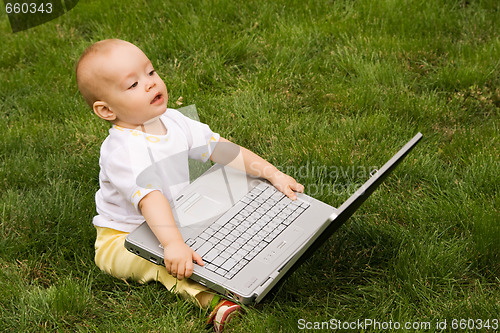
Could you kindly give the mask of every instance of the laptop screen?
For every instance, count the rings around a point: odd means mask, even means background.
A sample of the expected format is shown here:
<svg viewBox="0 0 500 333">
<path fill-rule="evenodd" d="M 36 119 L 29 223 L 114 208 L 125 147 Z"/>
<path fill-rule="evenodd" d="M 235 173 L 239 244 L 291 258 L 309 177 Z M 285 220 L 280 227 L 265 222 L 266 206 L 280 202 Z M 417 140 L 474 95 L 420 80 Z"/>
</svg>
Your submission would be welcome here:
<svg viewBox="0 0 500 333">
<path fill-rule="evenodd" d="M 296 269 L 316 251 L 338 228 L 346 222 L 361 205 L 385 179 L 407 155 L 415 145 L 419 142 L 422 137 L 422 133 L 417 133 L 408 143 L 374 174 L 347 200 L 338 208 L 336 213 L 337 215 L 326 229 L 318 237 L 314 242 L 301 256 L 285 275 L 287 276 L 290 274 Z"/>
</svg>

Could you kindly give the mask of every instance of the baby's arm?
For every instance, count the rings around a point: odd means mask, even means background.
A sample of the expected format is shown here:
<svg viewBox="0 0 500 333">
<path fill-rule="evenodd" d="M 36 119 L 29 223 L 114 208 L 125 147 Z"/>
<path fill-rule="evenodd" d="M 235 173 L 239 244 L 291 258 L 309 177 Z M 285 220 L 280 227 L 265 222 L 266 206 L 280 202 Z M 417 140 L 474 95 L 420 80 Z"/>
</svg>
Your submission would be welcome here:
<svg viewBox="0 0 500 333">
<path fill-rule="evenodd" d="M 164 248 L 164 258 L 165 266 L 169 274 L 181 280 L 185 277 L 188 278 L 192 275 L 193 269 L 193 259 L 198 265 L 204 266 L 202 259 L 197 253 L 184 243 L 182 236 L 177 227 L 168 201 L 160 191 L 153 191 L 148 194 L 139 202 L 139 206 L 145 219 L 149 226 Z"/>
<path fill-rule="evenodd" d="M 295 192 L 304 192 L 304 186 L 291 177 L 278 170 L 277 168 L 259 156 L 249 150 L 221 137 L 210 158 L 214 162 L 230 166 L 240 170 L 246 171 L 250 175 L 267 179 L 279 190 L 293 200 L 297 199 Z"/>
</svg>

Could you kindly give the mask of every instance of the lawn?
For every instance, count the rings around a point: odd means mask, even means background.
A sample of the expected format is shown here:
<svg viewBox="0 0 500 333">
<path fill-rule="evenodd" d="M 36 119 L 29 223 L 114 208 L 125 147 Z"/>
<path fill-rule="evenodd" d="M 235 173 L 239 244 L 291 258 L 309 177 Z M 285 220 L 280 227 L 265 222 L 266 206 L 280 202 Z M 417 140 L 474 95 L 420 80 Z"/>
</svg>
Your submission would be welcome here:
<svg viewBox="0 0 500 333">
<path fill-rule="evenodd" d="M 82 51 L 93 42 L 106 38 L 119 38 L 135 43 L 148 55 L 169 89 L 169 107 L 196 105 L 200 119 L 223 136 L 259 154 L 301 181 L 312 196 L 337 207 L 368 177 L 368 171 L 383 165 L 404 143 L 420 131 L 424 138 L 408 157 L 343 227 L 308 261 L 262 303 L 246 308 L 246 314 L 229 327 L 234 332 L 290 332 L 315 328 L 329 329 L 362 322 L 365 331 L 392 331 L 407 324 L 426 331 L 481 328 L 491 332 L 500 327 L 499 123 L 500 99 L 500 3 L 495 0 L 418 0 L 216 1 L 81 1 L 68 13 L 49 22 L 14 34 L 4 8 L 0 15 L 0 314 L 0 331 L 19 332 L 86 331 L 119 332 L 209 332 L 204 323 L 206 312 L 175 296 L 157 284 L 144 285 L 115 279 L 100 272 L 93 262 L 95 233 L 91 220 L 95 213 L 94 195 L 98 189 L 99 149 L 110 125 L 95 117 L 78 93 L 73 68 Z"/>
</svg>

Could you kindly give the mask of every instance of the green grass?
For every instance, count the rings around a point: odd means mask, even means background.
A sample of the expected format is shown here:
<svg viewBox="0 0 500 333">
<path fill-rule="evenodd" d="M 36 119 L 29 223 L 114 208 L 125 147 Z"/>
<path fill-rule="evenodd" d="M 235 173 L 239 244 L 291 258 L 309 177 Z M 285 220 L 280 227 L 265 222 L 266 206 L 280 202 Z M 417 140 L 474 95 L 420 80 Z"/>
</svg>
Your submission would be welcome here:
<svg viewBox="0 0 500 333">
<path fill-rule="evenodd" d="M 0 330 L 16 332 L 71 331 L 142 332 L 146 331 L 205 332 L 205 312 L 167 292 L 161 285 L 126 283 L 101 273 L 92 261 L 95 232 L 90 221 L 95 213 L 94 195 L 98 187 L 98 155 L 109 126 L 92 115 L 79 95 L 74 79 L 74 64 L 85 47 L 97 40 L 114 37 L 132 41 L 144 50 L 168 85 L 171 108 L 182 95 L 184 105 L 196 104 L 201 119 L 220 134 L 256 152 L 296 177 L 319 199 L 338 207 L 367 175 L 357 171 L 380 166 L 419 130 L 424 136 L 422 142 L 348 222 L 316 254 L 261 304 L 247 309 L 247 314 L 230 326 L 235 332 L 264 331 L 280 332 L 297 331 L 300 318 L 310 322 L 336 319 L 346 322 L 368 319 L 398 322 L 448 322 L 449 331 L 452 319 L 498 319 L 500 308 L 499 144 L 500 72 L 500 6 L 496 0 L 374 1 L 196 1 L 81 1 L 70 13 L 43 25 L 13 35 L 5 12 L 0 15 L 0 108 Z"/>
</svg>

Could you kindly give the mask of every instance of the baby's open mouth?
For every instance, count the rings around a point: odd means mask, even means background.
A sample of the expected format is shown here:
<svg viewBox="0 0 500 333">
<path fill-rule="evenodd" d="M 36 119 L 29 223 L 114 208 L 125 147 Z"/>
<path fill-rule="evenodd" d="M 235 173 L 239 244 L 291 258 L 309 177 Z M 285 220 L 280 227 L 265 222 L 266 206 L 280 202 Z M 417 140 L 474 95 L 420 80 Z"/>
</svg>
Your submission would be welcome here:
<svg viewBox="0 0 500 333">
<path fill-rule="evenodd" d="M 153 99 L 150 103 L 150 104 L 154 104 L 155 103 L 161 99 L 162 99 L 162 94 L 160 93 L 158 93 Z"/>
</svg>

